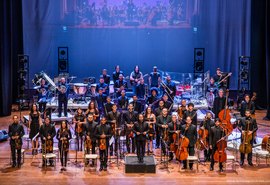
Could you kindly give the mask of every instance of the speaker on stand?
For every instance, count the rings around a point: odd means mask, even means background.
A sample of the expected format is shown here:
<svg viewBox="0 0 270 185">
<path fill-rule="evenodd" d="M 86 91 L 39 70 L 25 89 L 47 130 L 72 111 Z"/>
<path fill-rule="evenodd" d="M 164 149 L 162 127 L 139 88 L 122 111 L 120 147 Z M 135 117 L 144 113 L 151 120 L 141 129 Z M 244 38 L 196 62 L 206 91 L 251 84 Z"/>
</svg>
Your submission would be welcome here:
<svg viewBox="0 0 270 185">
<path fill-rule="evenodd" d="M 65 73 L 69 73 L 68 52 L 68 47 L 58 47 L 58 74 Z"/>
</svg>

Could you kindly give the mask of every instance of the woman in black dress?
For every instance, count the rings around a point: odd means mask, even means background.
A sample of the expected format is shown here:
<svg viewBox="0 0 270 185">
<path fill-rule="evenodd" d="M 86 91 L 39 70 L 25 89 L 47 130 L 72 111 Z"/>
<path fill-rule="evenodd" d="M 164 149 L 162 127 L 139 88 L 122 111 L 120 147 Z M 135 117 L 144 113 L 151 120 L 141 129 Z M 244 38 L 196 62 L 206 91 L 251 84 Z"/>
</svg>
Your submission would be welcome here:
<svg viewBox="0 0 270 185">
<path fill-rule="evenodd" d="M 94 121 L 97 121 L 98 123 L 99 119 L 99 115 L 100 117 L 99 112 L 99 111 L 97 107 L 96 108 L 96 103 L 94 101 L 90 101 L 89 106 L 88 104 L 88 108 L 85 113 L 86 117 L 90 114 L 92 114 L 94 117 Z"/>
<path fill-rule="evenodd" d="M 29 136 L 30 140 L 31 138 L 32 144 L 32 155 L 36 155 L 38 152 L 38 137 L 34 137 L 39 133 L 39 129 L 42 122 L 41 121 L 41 115 L 37 108 L 37 105 L 35 104 L 33 104 L 30 111 L 29 116 L 29 130 L 30 128 Z"/>
<path fill-rule="evenodd" d="M 149 132 L 148 133 L 147 138 L 146 147 L 148 154 L 153 154 L 153 141 L 155 138 L 155 129 L 156 117 L 154 113 L 153 112 L 151 107 L 148 107 L 146 110 L 144 118 L 145 122 L 148 123 Z"/>
<path fill-rule="evenodd" d="M 73 119 L 73 123 L 75 123 L 75 133 L 77 141 L 77 149 L 78 151 L 82 151 L 83 139 L 84 134 L 85 130 L 86 118 L 81 108 L 79 107 L 76 112 L 76 114 L 75 114 Z"/>
</svg>

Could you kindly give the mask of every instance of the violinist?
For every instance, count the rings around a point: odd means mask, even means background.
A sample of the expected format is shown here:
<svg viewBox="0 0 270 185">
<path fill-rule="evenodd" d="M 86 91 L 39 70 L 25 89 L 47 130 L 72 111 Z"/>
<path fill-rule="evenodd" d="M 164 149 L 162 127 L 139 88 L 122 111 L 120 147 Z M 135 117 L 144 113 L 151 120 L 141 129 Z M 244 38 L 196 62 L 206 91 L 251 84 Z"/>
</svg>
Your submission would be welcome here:
<svg viewBox="0 0 270 185">
<path fill-rule="evenodd" d="M 167 94 L 163 94 L 162 99 L 164 102 L 164 107 L 168 109 L 170 113 L 171 109 L 172 102 L 168 100 L 168 95 Z"/>
<path fill-rule="evenodd" d="M 202 121 L 200 125 L 200 129 L 203 129 L 201 130 L 206 129 L 208 132 L 208 136 L 206 138 L 206 142 L 209 143 L 209 136 L 211 129 L 211 127 L 215 126 L 215 124 L 213 120 L 212 121 L 212 116 L 211 112 L 207 112 L 205 117 L 204 121 Z M 211 149 L 209 148 L 210 149 L 205 149 L 204 152 L 204 157 L 205 161 L 210 161 L 210 156 L 212 153 Z"/>
<path fill-rule="evenodd" d="M 182 125 L 181 132 L 183 136 L 183 137 L 187 137 L 189 141 L 189 144 L 187 148 L 189 156 L 194 156 L 195 152 L 195 149 L 194 149 L 197 138 L 197 132 L 196 127 L 193 123 L 192 125 L 192 120 L 190 116 L 187 116 L 186 120 L 186 124 L 184 125 Z M 187 169 L 187 160 L 184 160 L 183 163 L 183 168 L 181 169 Z M 193 162 L 190 162 L 189 165 L 190 170 L 193 170 Z"/>
<path fill-rule="evenodd" d="M 108 116 L 108 114 L 111 110 L 112 112 L 112 107 L 114 103 L 111 102 L 111 98 L 112 97 L 108 96 L 106 98 L 106 103 L 104 105 L 104 110 L 105 116 Z"/>
<path fill-rule="evenodd" d="M 214 165 L 215 161 L 214 159 L 214 155 L 217 149 L 217 143 L 223 136 L 224 138 L 224 131 L 222 127 L 220 126 L 221 122 L 219 118 L 216 118 L 215 121 L 215 126 L 211 127 L 209 138 L 209 143 L 211 151 L 212 149 L 211 162 L 210 167 L 210 171 L 213 171 L 214 169 Z M 222 162 L 219 162 L 219 168 L 220 172 L 223 172 L 223 166 Z"/>
<path fill-rule="evenodd" d="M 213 107 L 213 113 L 215 114 L 215 118 L 218 118 L 218 115 L 221 110 L 224 109 L 226 102 L 226 97 L 224 95 L 224 91 L 223 89 L 219 89 L 218 94 L 218 95 L 219 96 L 215 97 Z"/>
<path fill-rule="evenodd" d="M 85 129 L 85 152 L 88 154 L 93 153 L 91 154 L 95 154 L 97 152 L 95 151 L 96 145 L 96 140 L 95 131 L 98 124 L 98 123 L 94 121 L 94 116 L 91 114 L 90 113 L 87 117 Z M 86 165 L 88 165 L 89 161 L 86 161 Z M 92 161 L 92 166 L 94 165 L 94 161 Z M 88 143 L 90 144 L 87 144 Z"/>
<path fill-rule="evenodd" d="M 82 109 L 79 107 L 77 110 L 75 115 L 73 119 L 73 123 L 75 123 L 75 133 L 77 141 L 77 149 L 78 151 L 82 151 L 83 139 L 85 128 L 85 124 L 86 120 L 85 119 L 85 115 L 83 113 Z"/>
<path fill-rule="evenodd" d="M 197 126 L 197 114 L 195 109 L 194 111 L 194 105 L 193 103 L 189 103 L 188 106 L 188 108 L 185 113 L 183 117 L 184 121 L 187 117 L 190 117 L 192 121 L 192 124 L 196 126 Z"/>
<path fill-rule="evenodd" d="M 67 123 L 66 121 L 62 121 L 61 123 L 61 127 L 60 128 L 57 132 L 56 137 L 59 140 L 58 145 L 60 153 L 61 167 L 62 165 L 61 171 L 66 171 L 67 160 L 69 149 L 69 140 L 72 138 L 71 133 L 67 125 Z"/>
<path fill-rule="evenodd" d="M 249 153 L 246 153 L 249 155 L 247 156 L 248 164 L 251 166 L 253 166 L 252 159 L 252 150 L 254 134 L 258 129 L 257 123 L 255 119 L 251 117 L 251 112 L 250 110 L 246 110 L 245 112 L 245 116 L 240 122 L 238 126 L 239 131 L 242 133 L 241 136 L 241 142 L 243 145 L 245 141 L 243 140 L 246 138 L 250 138 L 250 141 L 251 149 Z M 241 152 L 241 148 L 240 151 L 240 166 L 242 166 L 244 165 L 245 153 Z"/>
<path fill-rule="evenodd" d="M 161 143 L 162 151 L 165 156 L 166 153 L 165 142 L 169 141 L 168 140 L 168 123 L 172 122 L 171 121 L 171 117 L 172 116 L 168 115 L 168 110 L 167 108 L 163 108 L 162 110 L 162 114 L 157 117 L 157 125 L 159 129 L 160 134 L 162 138 Z"/>
<path fill-rule="evenodd" d="M 100 125 L 97 126 L 96 129 L 95 133 L 96 137 L 98 140 L 99 149 L 100 159 L 100 167 L 99 171 L 103 171 L 101 170 L 107 171 L 108 152 L 109 142 L 109 140 L 111 136 L 111 127 L 105 123 L 107 122 L 107 121 L 105 117 L 102 117 L 100 121 Z"/>
<path fill-rule="evenodd" d="M 183 119 L 183 115 L 184 117 L 186 110 L 187 112 L 187 107 L 186 100 L 184 99 L 181 100 L 181 105 L 177 107 L 179 108 L 177 110 L 178 115 L 178 119 L 181 123 Z"/>
<path fill-rule="evenodd" d="M 147 107 L 144 118 L 145 122 L 148 123 L 149 131 L 147 137 L 147 148 L 148 154 L 153 154 L 153 141 L 155 138 L 155 129 L 156 121 L 156 117 L 151 108 L 152 107 Z"/>
<path fill-rule="evenodd" d="M 55 137 L 56 133 L 55 127 L 51 123 L 50 117 L 46 117 L 44 121 L 46 122 L 40 127 L 40 136 L 42 143 L 43 147 L 42 148 L 42 153 L 44 154 L 48 153 L 52 153 L 53 151 L 53 138 Z M 54 164 L 53 163 L 53 159 L 49 159 L 50 166 L 56 165 Z M 44 158 L 42 166 L 45 166 L 45 164 L 47 161 L 46 162 Z"/>
<path fill-rule="evenodd" d="M 175 148 L 179 147 L 175 144 L 177 144 L 181 128 L 181 126 L 180 122 L 179 122 L 176 114 L 172 114 L 172 121 L 168 124 L 168 128 L 169 138 L 168 146 L 174 145 L 173 148 L 177 149 Z M 175 151 L 170 150 L 169 157 L 169 161 L 173 160 L 173 152 Z M 175 135 L 175 136 L 172 135 L 176 134 Z M 172 149 L 171 146 L 170 149 Z"/>
<path fill-rule="evenodd" d="M 133 129 L 133 131 L 136 135 L 136 139 L 137 155 L 139 163 L 143 163 L 143 159 L 145 155 L 146 136 L 149 130 L 148 123 L 144 122 L 144 118 L 143 114 L 139 114 L 138 118 L 138 122 L 135 123 Z"/>
</svg>

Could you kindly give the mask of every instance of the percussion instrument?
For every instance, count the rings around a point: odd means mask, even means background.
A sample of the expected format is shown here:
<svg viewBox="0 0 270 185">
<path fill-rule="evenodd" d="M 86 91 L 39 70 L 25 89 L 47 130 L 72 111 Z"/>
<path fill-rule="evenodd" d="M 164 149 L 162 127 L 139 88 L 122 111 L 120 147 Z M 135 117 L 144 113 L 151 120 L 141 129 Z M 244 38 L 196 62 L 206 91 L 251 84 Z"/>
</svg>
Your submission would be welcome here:
<svg viewBox="0 0 270 185">
<path fill-rule="evenodd" d="M 87 84 L 79 83 L 74 83 L 73 85 L 73 89 L 76 94 L 79 95 L 84 95 L 86 93 L 88 85 Z"/>
</svg>

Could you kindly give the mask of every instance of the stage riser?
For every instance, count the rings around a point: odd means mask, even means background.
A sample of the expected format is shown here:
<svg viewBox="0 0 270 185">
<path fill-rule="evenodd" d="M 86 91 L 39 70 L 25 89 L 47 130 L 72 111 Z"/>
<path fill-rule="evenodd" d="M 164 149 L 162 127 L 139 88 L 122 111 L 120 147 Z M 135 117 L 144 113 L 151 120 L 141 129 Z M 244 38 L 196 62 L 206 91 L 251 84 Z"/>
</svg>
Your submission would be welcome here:
<svg viewBox="0 0 270 185">
<path fill-rule="evenodd" d="M 125 161 L 125 173 L 156 173 L 156 167 L 155 160 L 153 156 L 146 156 L 143 163 L 139 163 L 137 157 L 135 156 L 126 156 Z"/>
</svg>

